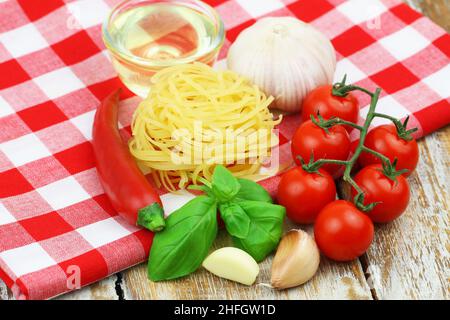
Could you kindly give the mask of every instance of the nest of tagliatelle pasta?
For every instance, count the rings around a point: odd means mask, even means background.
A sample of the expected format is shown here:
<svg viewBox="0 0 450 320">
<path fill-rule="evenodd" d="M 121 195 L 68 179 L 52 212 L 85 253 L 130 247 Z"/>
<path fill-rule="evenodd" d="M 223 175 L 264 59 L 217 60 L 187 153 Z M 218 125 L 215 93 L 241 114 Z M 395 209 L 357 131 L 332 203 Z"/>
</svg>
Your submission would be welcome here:
<svg viewBox="0 0 450 320">
<path fill-rule="evenodd" d="M 278 144 L 278 139 L 273 129 L 281 120 L 281 116 L 276 120 L 268 108 L 274 97 L 268 97 L 247 79 L 231 71 L 217 71 L 206 65 L 199 63 L 174 66 L 164 69 L 152 77 L 153 84 L 148 97 L 140 103 L 134 114 L 132 124 L 132 137 L 129 142 L 130 151 L 141 166 L 150 171 L 156 183 L 171 191 L 210 179 L 215 166 L 219 164 L 226 165 L 236 176 L 249 178 L 258 176 L 261 165 L 270 157 L 272 147 Z"/>
</svg>

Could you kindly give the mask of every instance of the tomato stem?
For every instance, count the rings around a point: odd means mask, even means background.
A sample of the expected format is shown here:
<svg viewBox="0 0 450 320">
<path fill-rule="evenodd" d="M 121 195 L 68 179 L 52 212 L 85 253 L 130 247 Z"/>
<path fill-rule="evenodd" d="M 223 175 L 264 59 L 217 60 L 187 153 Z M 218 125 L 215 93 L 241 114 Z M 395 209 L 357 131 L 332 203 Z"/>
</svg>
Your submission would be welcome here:
<svg viewBox="0 0 450 320">
<path fill-rule="evenodd" d="M 367 94 L 371 97 L 375 94 L 366 89 L 355 85 L 347 85 L 346 83 L 346 79 L 347 75 L 344 75 L 344 77 L 342 81 L 337 83 L 333 85 L 332 92 L 333 96 L 346 97 L 349 92 L 357 90 L 361 91 Z"/>
<path fill-rule="evenodd" d="M 362 151 L 369 153 L 377 157 L 381 160 L 383 164 L 387 164 L 390 163 L 390 159 L 382 154 L 376 151 L 366 147 L 367 146 L 363 146 L 362 149 Z"/>
<path fill-rule="evenodd" d="M 376 117 L 383 118 L 387 119 L 391 121 L 396 125 L 399 123 L 401 124 L 401 123 L 397 118 L 390 116 L 386 114 L 376 113 L 374 113 L 375 118 Z"/>
<path fill-rule="evenodd" d="M 363 126 L 354 125 L 360 130 L 360 137 L 357 148 L 352 156 L 349 160 L 344 161 L 325 159 L 320 159 L 313 163 L 312 159 L 308 165 L 303 164 L 303 167 L 306 171 L 315 172 L 324 164 L 331 163 L 345 165 L 345 169 L 343 177 L 343 180 L 349 183 L 357 192 L 357 194 L 353 200 L 356 206 L 363 211 L 368 211 L 372 210 L 376 203 L 364 205 L 364 192 L 353 179 L 351 175 L 351 172 L 358 158 L 363 150 L 374 154 L 382 158 L 383 162 L 390 163 L 388 158 L 364 146 L 365 139 L 367 135 L 369 127 L 375 116 L 375 109 L 381 92 L 381 88 L 377 88 L 374 93 L 368 91 L 368 90 L 354 86 L 345 85 L 345 76 L 343 81 L 334 86 L 338 92 L 338 94 L 342 94 L 343 92 L 355 90 L 360 90 L 371 96 L 371 100 L 367 116 Z M 316 125 L 320 126 L 326 130 L 330 127 L 344 122 L 340 119 L 335 118 L 325 121 L 319 114 L 318 116 L 319 121 L 313 121 Z"/>
<path fill-rule="evenodd" d="M 363 127 L 358 125 L 354 123 L 337 117 L 333 117 L 325 121 L 320 115 L 318 112 L 317 116 L 318 120 L 312 115 L 311 114 L 311 119 L 313 123 L 327 131 L 327 129 L 333 126 L 338 125 L 347 125 L 352 127 L 362 132 L 363 128 Z"/>
<path fill-rule="evenodd" d="M 397 170 L 395 168 L 397 163 L 397 159 L 396 157 L 392 163 L 391 163 L 390 159 L 382 154 L 365 146 L 363 146 L 363 151 L 371 154 L 379 158 L 381 161 L 383 169 L 382 171 L 385 176 L 391 180 L 396 182 L 397 181 L 396 177 L 405 173 L 409 171 L 407 169 Z"/>
<path fill-rule="evenodd" d="M 397 177 L 409 171 L 410 170 L 404 169 L 400 170 L 396 170 L 397 160 L 397 158 L 396 157 L 392 163 L 392 165 L 390 162 L 384 163 L 382 165 L 382 171 L 385 176 L 396 183 L 397 183 Z"/>
<path fill-rule="evenodd" d="M 409 130 L 407 130 L 407 125 L 409 120 L 409 116 L 408 115 L 403 123 L 398 119 L 394 117 L 384 114 L 378 113 L 374 113 L 374 117 L 384 118 L 389 120 L 392 121 L 395 126 L 397 130 L 398 137 L 406 141 L 409 141 L 413 139 L 412 134 L 418 130 L 416 127 Z"/>
<path fill-rule="evenodd" d="M 333 125 L 326 125 L 328 121 L 325 121 L 323 117 L 321 116 L 319 112 L 317 114 L 317 120 L 311 113 L 311 121 L 316 125 L 323 129 L 328 135 L 329 131 L 328 129 Z"/>
<path fill-rule="evenodd" d="M 363 191 L 359 186 L 353 179 L 351 176 L 347 175 L 344 174 L 343 179 L 345 181 L 349 183 L 357 192 L 356 196 L 354 197 L 353 201 L 357 207 L 363 210 L 363 211 L 367 211 L 364 208 L 365 208 L 363 204 L 364 199 L 364 195 Z M 360 206 L 363 206 L 363 209 L 362 207 Z"/>
<path fill-rule="evenodd" d="M 364 146 L 365 140 L 372 122 L 375 117 L 384 118 L 392 121 L 396 127 L 398 136 L 407 141 L 412 139 L 411 134 L 418 130 L 415 128 L 407 130 L 408 116 L 403 123 L 398 119 L 389 115 L 375 112 L 376 107 L 381 91 L 380 87 L 373 92 L 359 86 L 346 84 L 346 74 L 342 81 L 333 85 L 332 94 L 341 97 L 345 97 L 349 92 L 357 90 L 369 95 L 371 99 L 369 109 L 364 124 L 361 126 L 351 122 L 338 118 L 332 118 L 326 121 L 318 113 L 317 119 L 311 114 L 311 120 L 318 126 L 328 132 L 328 129 L 335 125 L 347 125 L 360 130 L 360 136 L 359 141 L 354 153 L 350 159 L 346 161 L 327 159 L 320 159 L 314 162 L 312 158 L 307 165 L 302 160 L 302 165 L 303 169 L 309 172 L 318 172 L 321 166 L 328 164 L 336 164 L 345 166 L 345 170 L 343 176 L 343 180 L 350 184 L 357 192 L 353 200 L 354 204 L 361 210 L 365 212 L 372 210 L 378 203 L 371 203 L 364 206 L 364 192 L 353 179 L 351 175 L 352 170 L 357 160 L 362 152 L 367 152 L 381 159 L 384 174 L 391 180 L 396 181 L 396 177 L 406 172 L 403 170 L 395 170 L 396 160 L 391 163 L 390 159 L 382 154 Z"/>
<path fill-rule="evenodd" d="M 338 118 L 335 118 L 335 120 L 336 124 L 343 125 L 347 125 L 352 127 L 360 131 L 364 130 L 363 129 L 363 127 L 356 124 L 352 122 Z"/>
<path fill-rule="evenodd" d="M 348 163 L 348 161 L 341 160 L 327 159 L 322 159 L 315 161 L 313 160 L 315 159 L 310 159 L 310 161 L 307 165 L 301 157 L 298 157 L 300 160 L 302 164 L 302 168 L 307 172 L 314 173 L 318 173 L 318 171 L 323 165 L 328 164 L 342 165 L 346 166 Z"/>
<path fill-rule="evenodd" d="M 364 146 L 365 139 L 367 135 L 369 127 L 372 121 L 373 121 L 375 109 L 381 92 L 381 88 L 377 88 L 374 93 L 370 93 L 371 100 L 368 113 L 362 129 L 360 135 L 359 143 L 354 153 L 348 162 L 348 163 L 344 172 L 344 180 L 350 183 L 355 189 L 359 193 L 354 197 L 354 202 L 357 207 L 363 211 L 368 211 L 372 209 L 375 205 L 364 205 L 364 194 L 362 190 L 353 179 L 351 176 L 351 172 L 355 163 L 363 150 Z"/>
</svg>

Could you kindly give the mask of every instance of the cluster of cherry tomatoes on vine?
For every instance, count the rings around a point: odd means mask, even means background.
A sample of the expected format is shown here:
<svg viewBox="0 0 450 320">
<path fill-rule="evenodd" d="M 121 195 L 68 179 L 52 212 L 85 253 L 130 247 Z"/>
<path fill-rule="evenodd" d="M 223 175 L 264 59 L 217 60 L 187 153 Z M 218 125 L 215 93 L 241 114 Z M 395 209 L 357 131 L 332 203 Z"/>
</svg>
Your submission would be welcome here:
<svg viewBox="0 0 450 320">
<path fill-rule="evenodd" d="M 318 87 L 305 98 L 302 108 L 302 123 L 293 136 L 291 148 L 297 166 L 283 174 L 279 185 L 277 198 L 278 203 L 286 207 L 288 216 L 293 222 L 301 224 L 314 224 L 314 235 L 318 246 L 324 255 L 336 261 L 350 261 L 362 255 L 372 243 L 374 234 L 374 223 L 387 223 L 397 218 L 406 210 L 410 197 L 410 187 L 406 178 L 417 166 L 419 155 L 417 143 L 411 135 L 416 129 L 407 130 L 408 118 L 403 122 L 384 114 L 376 113 L 376 105 L 381 89 L 372 92 L 360 87 L 345 84 L 345 77 L 342 82 L 332 85 Z M 352 93 L 355 89 L 371 96 L 371 103 L 364 125 L 357 125 L 360 111 L 358 100 Z M 351 188 L 351 193 L 344 199 L 337 200 L 335 179 L 343 179 Z M 369 127 L 374 117 L 387 118 L 393 123 L 376 127 L 369 131 Z M 352 144 L 349 134 L 353 129 L 360 132 L 359 140 Z"/>
</svg>

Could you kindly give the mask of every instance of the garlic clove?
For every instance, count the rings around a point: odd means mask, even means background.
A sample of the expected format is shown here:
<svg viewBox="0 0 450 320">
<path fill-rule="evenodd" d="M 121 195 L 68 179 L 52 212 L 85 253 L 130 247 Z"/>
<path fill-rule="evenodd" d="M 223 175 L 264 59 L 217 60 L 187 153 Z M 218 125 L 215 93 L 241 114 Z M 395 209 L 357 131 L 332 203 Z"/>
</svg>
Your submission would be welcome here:
<svg viewBox="0 0 450 320">
<path fill-rule="evenodd" d="M 259 273 L 259 267 L 256 261 L 246 252 L 240 249 L 232 247 L 225 247 L 212 252 L 203 262 L 203 267 L 212 273 L 220 277 L 247 285 L 252 285 L 255 281 Z"/>
<path fill-rule="evenodd" d="M 312 278 L 318 269 L 320 261 L 320 254 L 317 246 L 313 238 L 305 232 L 301 230 L 292 230 L 285 234 L 282 238 L 279 245 L 272 264 L 271 277 L 271 284 L 274 289 L 284 289 L 294 287 L 303 284 Z"/>
</svg>

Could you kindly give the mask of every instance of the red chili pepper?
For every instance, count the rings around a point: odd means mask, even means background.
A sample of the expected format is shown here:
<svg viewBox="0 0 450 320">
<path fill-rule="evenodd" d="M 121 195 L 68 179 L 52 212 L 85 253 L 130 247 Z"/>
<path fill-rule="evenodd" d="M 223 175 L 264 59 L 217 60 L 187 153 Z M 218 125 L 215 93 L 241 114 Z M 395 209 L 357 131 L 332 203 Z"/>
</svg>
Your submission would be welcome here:
<svg viewBox="0 0 450 320">
<path fill-rule="evenodd" d="M 132 224 L 142 226 L 152 231 L 158 231 L 164 228 L 165 224 L 161 200 L 155 189 L 150 184 L 139 169 L 135 161 L 130 153 L 127 145 L 123 141 L 119 133 L 118 126 L 118 104 L 120 91 L 118 90 L 107 97 L 98 108 L 96 112 L 93 127 L 93 145 L 98 174 L 103 187 L 115 210 L 125 219 Z"/>
</svg>

